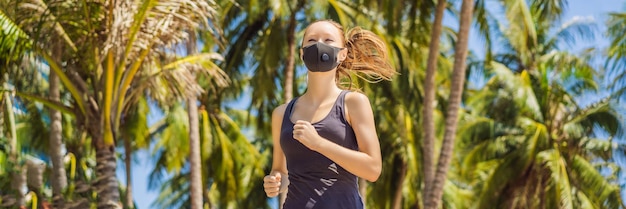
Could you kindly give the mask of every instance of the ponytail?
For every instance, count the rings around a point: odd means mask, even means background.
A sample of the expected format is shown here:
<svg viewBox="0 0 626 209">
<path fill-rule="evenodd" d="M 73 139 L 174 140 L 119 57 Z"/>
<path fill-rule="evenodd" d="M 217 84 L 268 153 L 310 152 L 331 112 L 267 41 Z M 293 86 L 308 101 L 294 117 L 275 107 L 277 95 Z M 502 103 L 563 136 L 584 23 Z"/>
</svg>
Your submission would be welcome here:
<svg viewBox="0 0 626 209">
<path fill-rule="evenodd" d="M 378 82 L 384 80 L 391 80 L 391 77 L 396 74 L 396 72 L 389 62 L 389 58 L 385 43 L 375 34 L 368 30 L 363 29 L 359 27 L 355 27 L 349 31 L 346 38 L 347 58 L 337 67 L 337 81 L 347 77 L 350 81 L 350 87 L 352 82 L 349 72 L 353 72 L 357 76 L 366 81 L 372 83 Z"/>
</svg>

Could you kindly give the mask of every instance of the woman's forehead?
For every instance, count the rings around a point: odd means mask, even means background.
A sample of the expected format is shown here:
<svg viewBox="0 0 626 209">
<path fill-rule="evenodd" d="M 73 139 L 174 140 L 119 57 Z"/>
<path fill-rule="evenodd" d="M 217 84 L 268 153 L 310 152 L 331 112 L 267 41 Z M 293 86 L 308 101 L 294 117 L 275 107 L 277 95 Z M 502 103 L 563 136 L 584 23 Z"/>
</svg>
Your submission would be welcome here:
<svg viewBox="0 0 626 209">
<path fill-rule="evenodd" d="M 334 25 L 328 22 L 324 21 L 319 21 L 321 22 L 316 22 L 310 25 L 305 32 L 305 36 L 316 35 L 340 35 L 340 33 L 339 28 L 338 28 Z"/>
</svg>

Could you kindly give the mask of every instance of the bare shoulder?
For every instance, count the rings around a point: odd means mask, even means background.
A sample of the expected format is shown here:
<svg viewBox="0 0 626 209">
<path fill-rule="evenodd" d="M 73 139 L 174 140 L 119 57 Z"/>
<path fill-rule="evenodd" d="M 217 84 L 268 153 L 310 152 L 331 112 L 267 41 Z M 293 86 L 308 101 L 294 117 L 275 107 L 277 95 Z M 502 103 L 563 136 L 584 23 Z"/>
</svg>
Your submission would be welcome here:
<svg viewBox="0 0 626 209">
<path fill-rule="evenodd" d="M 345 100 L 345 104 L 351 109 L 360 109 L 364 107 L 370 107 L 370 103 L 369 99 L 365 94 L 358 92 L 349 92 L 346 96 Z"/>
<path fill-rule="evenodd" d="M 344 103 L 345 103 L 345 112 L 347 121 L 350 125 L 354 126 L 353 121 L 366 121 L 372 117 L 372 108 L 369 99 L 365 94 L 358 92 L 349 92 L 346 96 Z"/>
<path fill-rule="evenodd" d="M 288 104 L 283 104 L 279 106 L 274 109 L 272 113 L 272 117 L 275 118 L 281 118 L 283 117 L 286 110 Z"/>
</svg>

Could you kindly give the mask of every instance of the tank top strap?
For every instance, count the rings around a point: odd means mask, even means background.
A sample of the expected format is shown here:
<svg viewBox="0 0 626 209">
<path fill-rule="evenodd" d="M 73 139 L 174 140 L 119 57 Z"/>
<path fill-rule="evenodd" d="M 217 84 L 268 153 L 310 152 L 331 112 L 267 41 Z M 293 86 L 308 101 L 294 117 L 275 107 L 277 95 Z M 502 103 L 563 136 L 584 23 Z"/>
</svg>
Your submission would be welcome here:
<svg viewBox="0 0 626 209">
<path fill-rule="evenodd" d="M 285 112 L 283 118 L 283 124 L 288 124 L 292 123 L 291 120 L 291 114 L 292 116 L 294 105 L 295 107 L 295 102 L 297 101 L 299 97 L 295 97 L 297 98 L 292 99 L 288 104 L 285 110 Z"/>
<path fill-rule="evenodd" d="M 335 112 L 336 118 L 339 118 L 342 123 L 348 124 L 347 121 L 346 113 L 345 108 L 345 99 L 346 95 L 351 91 L 348 90 L 342 90 L 335 104 L 336 109 Z"/>
</svg>

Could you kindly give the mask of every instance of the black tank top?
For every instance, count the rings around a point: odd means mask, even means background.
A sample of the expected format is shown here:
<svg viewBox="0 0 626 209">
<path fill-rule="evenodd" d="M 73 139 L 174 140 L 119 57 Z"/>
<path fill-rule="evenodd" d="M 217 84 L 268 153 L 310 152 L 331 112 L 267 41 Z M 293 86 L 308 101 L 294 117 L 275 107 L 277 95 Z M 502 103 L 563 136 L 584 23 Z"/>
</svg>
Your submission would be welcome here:
<svg viewBox="0 0 626 209">
<path fill-rule="evenodd" d="M 326 157 L 317 152 L 311 150 L 293 138 L 293 123 L 291 119 L 294 105 L 299 98 L 295 98 L 287 106 L 282 123 L 280 138 L 280 143 L 286 158 L 287 164 L 289 184 L 287 196 L 284 205 L 284 209 L 363 209 L 363 203 L 359 193 L 357 177 Z M 344 107 L 345 96 L 349 91 L 342 91 L 328 115 L 318 122 L 312 123 L 320 136 L 337 144 L 353 150 L 358 150 L 358 147 L 355 134 L 352 128 L 346 121 Z"/>
</svg>

